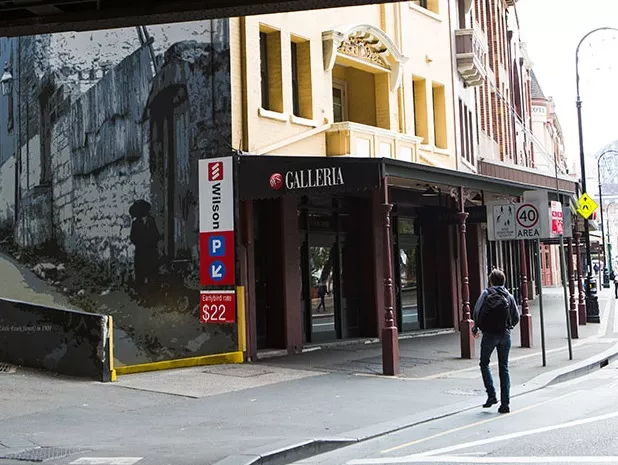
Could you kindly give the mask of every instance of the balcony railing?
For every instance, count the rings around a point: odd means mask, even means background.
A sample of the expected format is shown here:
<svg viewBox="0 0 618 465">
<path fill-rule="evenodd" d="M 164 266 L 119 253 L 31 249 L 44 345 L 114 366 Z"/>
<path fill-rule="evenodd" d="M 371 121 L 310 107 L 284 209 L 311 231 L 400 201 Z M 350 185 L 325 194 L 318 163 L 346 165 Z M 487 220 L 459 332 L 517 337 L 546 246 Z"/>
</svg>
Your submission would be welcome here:
<svg viewBox="0 0 618 465">
<path fill-rule="evenodd" d="M 478 86 L 483 84 L 487 74 L 486 70 L 487 40 L 484 33 L 477 26 L 470 29 L 460 29 L 455 31 L 456 37 L 456 55 L 458 71 L 468 86 Z"/>
<path fill-rule="evenodd" d="M 326 133 L 327 152 L 328 156 L 351 156 L 373 158 L 392 158 L 410 162 L 416 162 L 418 158 L 418 148 L 423 138 L 399 133 L 384 129 L 351 122 L 333 123 Z"/>
</svg>

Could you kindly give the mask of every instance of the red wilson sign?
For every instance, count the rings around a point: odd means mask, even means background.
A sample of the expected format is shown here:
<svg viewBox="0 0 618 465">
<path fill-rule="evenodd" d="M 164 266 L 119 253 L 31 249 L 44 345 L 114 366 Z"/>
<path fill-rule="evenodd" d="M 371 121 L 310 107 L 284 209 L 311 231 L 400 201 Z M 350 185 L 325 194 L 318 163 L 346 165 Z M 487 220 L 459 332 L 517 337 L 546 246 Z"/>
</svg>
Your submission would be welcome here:
<svg viewBox="0 0 618 465">
<path fill-rule="evenodd" d="M 200 323 L 216 324 L 233 323 L 236 321 L 236 298 L 235 291 L 224 291 L 201 291 L 200 308 Z"/>
</svg>

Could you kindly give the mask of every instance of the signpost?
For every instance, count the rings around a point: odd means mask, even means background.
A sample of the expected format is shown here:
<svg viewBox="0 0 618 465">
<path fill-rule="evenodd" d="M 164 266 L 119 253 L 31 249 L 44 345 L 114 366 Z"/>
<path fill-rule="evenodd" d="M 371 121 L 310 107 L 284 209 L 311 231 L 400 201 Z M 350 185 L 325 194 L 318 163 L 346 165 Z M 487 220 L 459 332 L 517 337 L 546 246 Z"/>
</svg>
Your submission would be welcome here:
<svg viewBox="0 0 618 465">
<path fill-rule="evenodd" d="M 598 204 L 586 193 L 583 193 L 581 197 L 578 200 L 578 207 L 577 211 L 584 219 L 588 219 L 596 210 L 598 208 Z"/>
<path fill-rule="evenodd" d="M 228 157 L 199 160 L 199 174 L 200 184 L 199 197 L 200 249 L 200 284 L 204 286 L 235 286 L 235 244 L 234 223 L 235 215 L 234 200 L 233 157 Z"/>
<path fill-rule="evenodd" d="M 217 291 L 201 291 L 200 306 L 200 323 L 235 323 L 236 319 L 236 295 L 234 290 L 219 290 Z"/>
<path fill-rule="evenodd" d="M 199 160 L 199 219 L 200 285 L 211 288 L 200 292 L 200 322 L 212 324 L 236 323 L 236 258 L 235 254 L 236 244 L 235 226 L 236 220 L 235 175 L 235 165 L 233 156 L 213 158 Z"/>
<path fill-rule="evenodd" d="M 558 236 L 564 234 L 564 216 L 561 202 L 552 201 L 550 206 L 551 214 L 551 231 L 552 235 Z"/>
<path fill-rule="evenodd" d="M 546 194 L 538 191 L 528 191 L 524 197 L 524 202 L 503 204 L 491 204 L 487 205 L 488 238 L 490 241 L 531 240 L 536 244 L 536 260 L 535 260 L 539 299 L 539 307 L 541 331 L 541 341 L 543 366 L 546 366 L 546 353 L 542 283 L 540 279 L 541 273 L 541 240 L 557 237 L 563 238 L 565 234 L 564 219 L 564 208 L 561 202 L 554 202 L 548 203 Z M 593 211 L 591 204 L 587 203 L 587 210 Z M 570 346 L 570 327 L 567 327 Z M 564 260 L 561 264 L 564 270 Z M 565 280 L 563 271 L 563 286 Z M 568 350 L 572 359 L 571 350 Z M 565 251 L 561 250 L 561 255 Z"/>
<path fill-rule="evenodd" d="M 530 203 L 521 204 L 519 203 L 516 211 L 517 231 L 517 240 L 533 239 L 540 238 L 541 234 L 541 230 L 539 222 L 539 207 Z"/>
</svg>

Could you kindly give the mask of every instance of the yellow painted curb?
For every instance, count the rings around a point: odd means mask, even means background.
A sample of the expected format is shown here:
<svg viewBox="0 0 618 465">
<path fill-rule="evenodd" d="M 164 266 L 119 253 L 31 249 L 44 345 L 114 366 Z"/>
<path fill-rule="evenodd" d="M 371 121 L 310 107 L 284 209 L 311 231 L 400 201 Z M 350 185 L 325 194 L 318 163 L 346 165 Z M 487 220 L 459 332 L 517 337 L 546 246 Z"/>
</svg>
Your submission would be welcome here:
<svg viewBox="0 0 618 465">
<path fill-rule="evenodd" d="M 110 370 L 111 374 L 110 378 L 112 382 L 116 381 L 116 371 L 114 365 L 114 358 L 113 335 L 114 337 L 113 330 L 113 319 L 112 315 L 108 315 L 108 339 L 109 354 L 108 352 Z"/>
<path fill-rule="evenodd" d="M 227 364 L 239 364 L 244 362 L 244 357 L 243 352 L 231 352 L 227 353 L 181 359 L 164 361 L 135 365 L 124 366 L 115 368 L 115 372 L 119 375 L 133 374 L 138 373 L 171 369 L 178 368 L 183 368 L 208 365 Z"/>
</svg>

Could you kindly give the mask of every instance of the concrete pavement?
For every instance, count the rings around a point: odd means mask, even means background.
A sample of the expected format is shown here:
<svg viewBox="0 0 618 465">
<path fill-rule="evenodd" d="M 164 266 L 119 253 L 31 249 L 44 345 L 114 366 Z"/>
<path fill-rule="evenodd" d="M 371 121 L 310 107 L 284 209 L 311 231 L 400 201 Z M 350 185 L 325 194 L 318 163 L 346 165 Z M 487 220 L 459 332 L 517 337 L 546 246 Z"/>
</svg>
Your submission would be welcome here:
<svg viewBox="0 0 618 465">
<path fill-rule="evenodd" d="M 328 449 L 382 435 L 416 424 L 476 408 L 484 399 L 477 360 L 459 360 L 459 336 L 454 333 L 401 340 L 402 375 L 393 379 L 380 376 L 380 348 L 378 344 L 345 345 L 308 352 L 299 356 L 268 360 L 253 364 L 205 367 L 122 376 L 115 384 L 104 384 L 62 378 L 18 368 L 16 373 L 0 375 L 0 435 L 0 456 L 49 445 L 56 454 L 67 453 L 48 460 L 50 464 L 68 464 L 85 457 L 89 460 L 75 463 L 96 463 L 95 457 L 125 457 L 114 462 L 129 465 L 132 459 L 140 465 L 169 463 L 206 465 L 221 461 L 228 464 L 290 462 Z M 541 367 L 539 317 L 534 303 L 532 310 L 535 326 L 534 349 L 519 349 L 519 330 L 515 329 L 511 368 L 514 396 L 546 386 L 559 376 L 565 377 L 576 367 L 582 374 L 618 354 L 618 319 L 614 318 L 615 301 L 609 290 L 601 293 L 602 324 L 580 326 L 581 339 L 573 343 L 574 360 L 568 360 L 562 289 L 547 289 L 545 297 L 548 367 Z M 14 463 L 5 457 L 0 465 Z"/>
<path fill-rule="evenodd" d="M 587 376 L 546 388 L 518 398 L 510 415 L 500 415 L 495 407 L 488 409 L 476 408 L 439 420 L 423 424 L 332 452 L 298 461 L 295 465 L 380 465 L 418 463 L 474 464 L 509 463 L 547 464 L 552 463 L 618 463 L 618 444 L 615 433 L 618 423 L 618 413 L 615 401 L 615 391 L 618 386 L 618 364 L 614 364 Z"/>
</svg>

